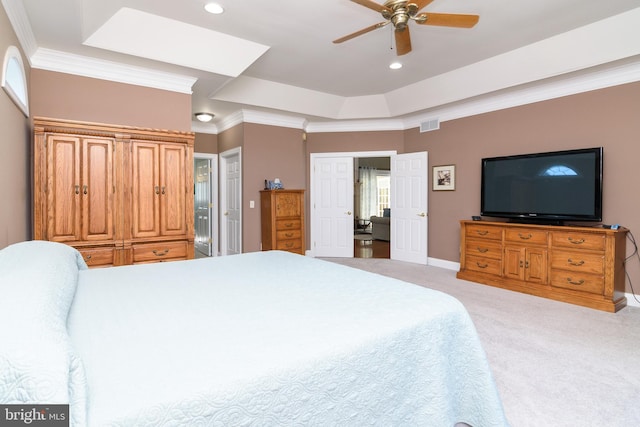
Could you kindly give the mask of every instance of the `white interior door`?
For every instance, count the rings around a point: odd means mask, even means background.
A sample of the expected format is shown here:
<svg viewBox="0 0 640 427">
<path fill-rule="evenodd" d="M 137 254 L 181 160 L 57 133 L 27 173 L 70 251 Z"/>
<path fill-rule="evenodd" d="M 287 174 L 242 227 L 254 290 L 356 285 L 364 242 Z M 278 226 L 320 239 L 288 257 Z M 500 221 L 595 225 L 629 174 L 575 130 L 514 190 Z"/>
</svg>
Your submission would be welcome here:
<svg viewBox="0 0 640 427">
<path fill-rule="evenodd" d="M 211 211 L 213 206 L 211 198 L 211 160 L 206 158 L 194 158 L 194 217 L 195 239 L 195 249 L 200 255 L 208 256 L 212 256 L 212 224 Z"/>
<path fill-rule="evenodd" d="M 220 154 L 221 198 L 220 199 L 221 223 L 220 243 L 221 249 L 221 255 L 230 255 L 242 253 L 242 213 L 241 208 L 242 204 L 241 167 L 241 148 L 236 148 Z"/>
<path fill-rule="evenodd" d="M 390 253 L 391 259 L 427 265 L 428 256 L 427 250 L 428 210 L 427 200 L 428 188 L 428 157 L 426 152 L 421 152 L 391 156 L 391 244 Z"/>
<path fill-rule="evenodd" d="M 312 249 L 314 256 L 323 257 L 353 257 L 354 245 L 353 187 L 354 177 L 353 173 L 354 157 L 317 157 L 313 162 L 312 189 L 313 193 L 312 208 L 313 223 L 312 228 Z"/>
<path fill-rule="evenodd" d="M 200 153 L 194 153 L 194 223 L 196 256 L 216 256 L 218 253 L 218 232 L 217 209 L 218 156 L 216 154 Z"/>
</svg>

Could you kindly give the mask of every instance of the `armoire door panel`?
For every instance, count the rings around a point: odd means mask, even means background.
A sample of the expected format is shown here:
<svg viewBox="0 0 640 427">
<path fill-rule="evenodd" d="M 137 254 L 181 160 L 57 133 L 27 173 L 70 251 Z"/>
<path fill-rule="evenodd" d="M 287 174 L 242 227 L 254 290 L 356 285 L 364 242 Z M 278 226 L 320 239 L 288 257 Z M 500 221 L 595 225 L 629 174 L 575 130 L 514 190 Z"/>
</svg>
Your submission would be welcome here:
<svg viewBox="0 0 640 427">
<path fill-rule="evenodd" d="M 80 240 L 81 232 L 80 207 L 81 194 L 80 158 L 80 139 L 76 137 L 57 135 L 50 135 L 47 139 L 47 162 L 49 166 L 47 170 L 47 195 L 48 213 L 47 240 L 62 242 Z"/>
<path fill-rule="evenodd" d="M 81 196 L 83 209 L 82 222 L 82 239 L 87 241 L 104 240 L 110 240 L 114 238 L 113 209 L 114 185 L 113 161 L 114 141 L 109 139 L 84 139 L 83 144 L 82 169 L 83 181 L 81 189 Z"/>
<path fill-rule="evenodd" d="M 159 146 L 155 143 L 134 142 L 132 146 L 132 164 L 133 192 L 132 203 L 133 207 L 132 224 L 133 238 L 148 237 L 160 236 L 160 195 L 161 191 L 159 177 Z"/>
<path fill-rule="evenodd" d="M 160 207 L 161 211 L 160 216 L 160 225 L 161 235 L 182 235 L 186 233 L 186 191 L 185 170 L 186 166 L 185 162 L 186 158 L 184 145 L 174 145 L 164 144 L 160 146 Z"/>
</svg>

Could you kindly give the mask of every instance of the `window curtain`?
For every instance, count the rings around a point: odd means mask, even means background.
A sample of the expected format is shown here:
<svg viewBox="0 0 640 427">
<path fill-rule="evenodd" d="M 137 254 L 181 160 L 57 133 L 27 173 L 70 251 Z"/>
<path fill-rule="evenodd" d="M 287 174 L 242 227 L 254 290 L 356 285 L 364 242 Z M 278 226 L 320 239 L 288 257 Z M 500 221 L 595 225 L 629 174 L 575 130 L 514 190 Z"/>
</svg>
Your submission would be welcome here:
<svg viewBox="0 0 640 427">
<path fill-rule="evenodd" d="M 372 216 L 377 214 L 377 193 L 378 195 L 377 181 L 378 169 L 367 167 L 359 167 L 360 193 L 360 218 L 364 219 L 368 219 Z"/>
</svg>

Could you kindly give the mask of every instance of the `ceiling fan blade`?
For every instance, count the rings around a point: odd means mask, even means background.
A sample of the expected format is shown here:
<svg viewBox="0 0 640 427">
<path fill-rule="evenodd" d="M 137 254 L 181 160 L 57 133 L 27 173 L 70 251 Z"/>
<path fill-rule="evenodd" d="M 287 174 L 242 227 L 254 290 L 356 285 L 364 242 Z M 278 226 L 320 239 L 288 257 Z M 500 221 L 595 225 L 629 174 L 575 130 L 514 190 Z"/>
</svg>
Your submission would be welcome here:
<svg viewBox="0 0 640 427">
<path fill-rule="evenodd" d="M 408 53 L 412 50 L 410 36 L 409 27 L 406 27 L 402 30 L 395 30 L 395 38 L 397 55 L 399 56 L 404 55 Z"/>
<path fill-rule="evenodd" d="M 370 0 L 350 0 L 353 2 L 361 5 L 381 13 L 385 12 L 385 11 L 391 14 L 393 11 L 389 8 L 383 5 L 377 3 Z"/>
<path fill-rule="evenodd" d="M 336 44 L 337 44 L 354 38 L 374 30 L 380 28 L 389 24 L 389 20 L 385 22 L 381 22 L 365 28 L 353 33 L 337 39 L 332 42 Z"/>
<path fill-rule="evenodd" d="M 479 15 L 456 14 L 434 13 L 424 13 L 419 15 L 420 18 L 424 16 L 427 18 L 424 21 L 418 20 L 417 23 L 422 25 L 443 26 L 465 28 L 471 28 L 476 25 L 479 20 Z"/>
<path fill-rule="evenodd" d="M 416 10 L 418 11 L 422 9 L 434 1 L 435 0 L 409 0 L 408 3 L 409 4 L 415 4 L 416 6 Z"/>
</svg>

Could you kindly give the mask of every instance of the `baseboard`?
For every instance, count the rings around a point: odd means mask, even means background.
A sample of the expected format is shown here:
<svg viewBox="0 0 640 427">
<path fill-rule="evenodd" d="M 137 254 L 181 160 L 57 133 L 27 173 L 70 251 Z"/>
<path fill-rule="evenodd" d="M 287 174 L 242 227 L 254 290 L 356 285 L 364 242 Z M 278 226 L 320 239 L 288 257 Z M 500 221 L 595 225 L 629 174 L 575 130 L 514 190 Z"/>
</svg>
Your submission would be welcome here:
<svg viewBox="0 0 640 427">
<path fill-rule="evenodd" d="M 632 293 L 627 292 L 625 295 L 627 299 L 627 306 L 640 307 L 640 302 L 637 301 Z M 637 296 L 638 299 L 640 299 L 640 296 Z"/>
<path fill-rule="evenodd" d="M 444 268 L 450 270 L 459 271 L 461 265 L 457 262 L 453 262 L 451 261 L 434 258 L 429 257 L 427 261 L 429 266 L 432 266 Z"/>
</svg>

